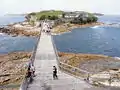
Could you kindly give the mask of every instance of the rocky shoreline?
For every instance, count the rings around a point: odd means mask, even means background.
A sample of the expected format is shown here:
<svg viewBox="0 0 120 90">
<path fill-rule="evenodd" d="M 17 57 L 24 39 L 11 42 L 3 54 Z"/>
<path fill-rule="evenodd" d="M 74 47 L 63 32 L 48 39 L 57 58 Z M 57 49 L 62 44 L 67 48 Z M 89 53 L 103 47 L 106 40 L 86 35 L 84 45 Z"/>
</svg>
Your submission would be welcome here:
<svg viewBox="0 0 120 90">
<path fill-rule="evenodd" d="M 39 36 L 40 35 L 40 31 L 41 29 L 40 28 L 42 27 L 38 27 L 30 25 L 29 22 L 19 22 L 21 23 L 17 23 L 9 25 L 8 25 L 5 27 L 0 27 L 0 33 L 4 33 L 12 36 L 15 37 L 19 35 L 20 36 Z M 70 32 L 76 28 L 83 28 L 95 26 L 109 26 L 114 27 L 112 26 L 117 27 L 119 27 L 113 24 L 106 24 L 101 22 L 97 22 L 95 23 L 91 23 L 85 24 L 79 25 L 81 24 L 74 24 L 66 23 L 58 25 L 54 27 L 53 28 L 51 32 L 52 35 L 58 35 L 63 33 Z"/>
<path fill-rule="evenodd" d="M 4 33 L 10 35 L 14 37 L 19 36 L 39 36 L 40 34 L 40 28 L 38 27 L 34 27 L 28 24 L 25 25 L 23 24 L 24 22 L 20 23 L 18 23 L 6 26 L 7 27 L 0 27 L 0 33 Z M 26 21 L 26 23 L 27 23 L 27 22 Z"/>
<path fill-rule="evenodd" d="M 40 34 L 40 27 L 31 26 L 28 22 L 20 22 L 22 23 L 17 23 L 10 25 L 5 26 L 7 27 L 0 27 L 0 33 L 4 33 L 12 36 L 15 37 L 19 35 L 20 36 L 39 36 Z M 103 23 L 97 22 L 98 23 L 84 24 L 85 25 L 72 24 L 68 23 L 70 24 L 67 23 L 63 24 L 57 26 L 52 29 L 52 35 L 61 34 L 67 32 L 69 32 L 75 28 L 92 27 L 91 26 L 99 25 L 103 25 Z"/>
<path fill-rule="evenodd" d="M 90 73 L 89 76 L 89 82 L 94 85 L 99 86 L 107 86 L 120 87 L 120 59 L 115 58 L 107 56 L 102 55 L 90 54 L 84 54 L 78 53 L 80 54 L 69 53 L 59 52 L 60 61 L 67 64 L 75 67 L 88 72 Z M 88 74 L 87 73 L 83 75 L 82 72 L 81 73 L 79 72 L 78 76 L 83 77 L 86 77 Z M 77 74 L 77 71 L 76 72 Z M 82 74 L 82 76 L 81 75 Z"/>
<path fill-rule="evenodd" d="M 55 35 L 64 33 L 69 32 L 71 32 L 73 29 L 78 28 L 82 28 L 95 26 L 98 25 L 96 26 L 106 25 L 104 23 L 100 22 L 95 22 L 97 23 L 84 24 L 83 25 L 77 24 L 73 24 L 67 23 L 59 25 L 53 28 L 52 34 Z"/>
<path fill-rule="evenodd" d="M 5 54 L 1 54 L 0 57 L 0 66 L 1 64 L 0 71 L 0 86 L 3 85 L 20 85 L 22 81 L 25 76 L 27 68 L 26 67 L 29 60 L 32 54 L 32 52 L 15 52 L 13 53 Z M 8 88 L 7 90 L 9 90 Z"/>
</svg>

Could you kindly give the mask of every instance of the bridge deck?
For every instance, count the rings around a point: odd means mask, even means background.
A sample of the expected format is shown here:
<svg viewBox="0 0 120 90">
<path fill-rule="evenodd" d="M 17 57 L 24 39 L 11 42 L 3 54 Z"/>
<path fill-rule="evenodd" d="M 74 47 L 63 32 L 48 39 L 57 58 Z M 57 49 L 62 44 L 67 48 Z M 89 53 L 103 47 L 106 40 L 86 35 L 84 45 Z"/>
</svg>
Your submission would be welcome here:
<svg viewBox="0 0 120 90">
<path fill-rule="evenodd" d="M 51 36 L 44 33 L 42 33 L 41 36 L 40 40 L 38 44 L 38 48 L 37 49 L 34 63 L 36 71 L 35 73 L 36 75 L 34 78 L 33 82 L 30 84 L 29 85 L 27 90 L 89 90 L 84 88 L 89 88 L 92 87 L 83 81 L 72 76 L 66 74 L 58 70 L 58 80 L 53 80 L 52 73 L 54 64 L 56 66 L 57 66 L 57 62 L 54 47 L 53 49 L 52 39 L 51 41 Z"/>
</svg>

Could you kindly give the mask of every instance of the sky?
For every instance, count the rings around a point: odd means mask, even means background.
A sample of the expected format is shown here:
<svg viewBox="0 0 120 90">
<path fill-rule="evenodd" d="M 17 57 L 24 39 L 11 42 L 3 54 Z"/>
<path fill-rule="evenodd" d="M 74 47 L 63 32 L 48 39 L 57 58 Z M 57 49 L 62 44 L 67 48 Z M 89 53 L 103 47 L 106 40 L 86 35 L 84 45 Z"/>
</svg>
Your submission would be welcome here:
<svg viewBox="0 0 120 90">
<path fill-rule="evenodd" d="M 74 11 L 74 10 L 76 11 L 80 11 L 95 12 L 107 14 L 113 14 L 111 15 L 118 14 L 120 15 L 120 0 L 0 0 L 0 12 L 1 16 L 3 14 L 19 14 L 24 13 L 35 12 L 43 10 L 50 10 L 52 9 L 57 10 Z"/>
</svg>

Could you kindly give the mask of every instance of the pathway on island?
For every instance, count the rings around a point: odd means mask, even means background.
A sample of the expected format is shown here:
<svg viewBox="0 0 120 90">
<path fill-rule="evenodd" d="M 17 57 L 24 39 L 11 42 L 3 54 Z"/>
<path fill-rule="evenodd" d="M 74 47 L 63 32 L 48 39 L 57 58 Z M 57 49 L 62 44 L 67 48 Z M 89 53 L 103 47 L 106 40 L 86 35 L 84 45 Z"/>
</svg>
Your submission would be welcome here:
<svg viewBox="0 0 120 90">
<path fill-rule="evenodd" d="M 36 70 L 35 75 L 36 73 L 36 77 L 34 77 L 34 79 L 32 83 L 30 84 L 29 85 L 27 90 L 89 90 L 86 88 L 90 88 L 91 86 L 85 82 L 72 76 L 66 74 L 58 70 L 58 78 L 60 79 L 56 80 L 53 80 L 52 74 L 53 68 L 54 65 L 58 67 L 57 64 L 57 62 L 55 52 L 52 41 L 51 35 L 48 35 L 44 33 L 41 33 L 40 42 L 39 40 L 38 47 L 36 53 L 34 64 Z"/>
</svg>

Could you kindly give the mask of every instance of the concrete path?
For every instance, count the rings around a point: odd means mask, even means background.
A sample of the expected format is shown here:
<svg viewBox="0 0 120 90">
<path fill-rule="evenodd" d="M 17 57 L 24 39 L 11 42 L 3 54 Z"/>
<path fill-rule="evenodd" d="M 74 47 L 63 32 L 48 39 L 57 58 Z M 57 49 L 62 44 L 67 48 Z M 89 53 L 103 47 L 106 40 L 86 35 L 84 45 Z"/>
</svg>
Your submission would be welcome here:
<svg viewBox="0 0 120 90">
<path fill-rule="evenodd" d="M 52 75 L 53 67 L 54 65 L 57 66 L 57 62 L 55 53 L 52 42 L 51 37 L 51 36 L 44 33 L 42 33 L 41 36 L 38 46 L 35 58 L 34 65 L 36 70 L 35 75 L 36 73 L 36 77 L 34 77 L 34 79 L 32 83 L 30 84 L 29 85 L 27 90 L 90 90 L 88 89 L 92 87 L 91 86 L 85 82 L 72 76 L 66 74 L 58 70 L 58 78 L 60 79 L 56 80 L 53 80 Z M 91 90 L 93 90 L 92 88 Z"/>
</svg>

